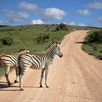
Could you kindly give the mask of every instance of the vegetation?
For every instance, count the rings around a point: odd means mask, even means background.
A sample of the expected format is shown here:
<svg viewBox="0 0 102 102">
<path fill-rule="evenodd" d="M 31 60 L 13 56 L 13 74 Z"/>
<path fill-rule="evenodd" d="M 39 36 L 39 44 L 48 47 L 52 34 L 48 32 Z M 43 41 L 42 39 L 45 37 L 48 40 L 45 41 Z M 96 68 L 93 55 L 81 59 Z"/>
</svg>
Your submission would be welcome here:
<svg viewBox="0 0 102 102">
<path fill-rule="evenodd" d="M 63 31 L 61 30 L 65 31 L 68 31 L 67 25 L 66 25 L 62 23 L 60 24 L 56 27 L 55 31 Z"/>
<path fill-rule="evenodd" d="M 57 24 L 47 25 L 49 24 L 41 25 L 32 25 L 18 26 L 14 26 L 12 27 L 3 25 L 3 27 L 1 24 L 0 31 L 0 52 L 8 52 L 17 53 L 19 50 L 20 49 L 24 48 L 29 49 L 32 53 L 33 51 L 36 52 L 41 52 L 51 43 L 55 41 L 62 40 L 64 36 L 65 35 L 69 33 L 69 32 L 73 30 L 86 29 L 95 29 L 97 28 L 89 27 L 91 28 L 87 27 L 83 27 L 75 26 L 66 25 L 62 23 L 58 25 Z"/>
<path fill-rule="evenodd" d="M 16 53 L 21 49 L 23 48 L 28 49 L 31 51 L 29 52 L 34 52 L 41 53 L 47 46 L 53 42 L 60 40 L 62 40 L 64 36 L 74 29 L 74 30 L 85 29 L 95 29 L 97 28 L 85 27 L 73 26 L 67 25 L 60 23 L 62 24 L 56 25 L 58 24 L 47 25 L 49 24 L 43 25 L 30 25 L 20 26 L 16 26 L 12 27 L 3 25 L 0 26 L 0 52 Z M 3 75 L 4 74 L 4 70 L 0 68 L 0 75 Z"/>
<path fill-rule="evenodd" d="M 28 26 L 24 26 L 8 27 L 0 27 L 0 52 L 4 52 L 17 53 L 19 50 L 20 49 L 24 48 L 29 49 L 32 53 L 33 51 L 36 52 L 42 52 L 51 42 L 52 44 L 52 41 L 62 40 L 65 34 L 68 34 L 68 31 L 59 30 L 61 31 L 55 31 L 55 30 L 57 26 L 58 25 L 26 25 Z"/>
<path fill-rule="evenodd" d="M 3 76 L 4 74 L 5 73 L 3 68 L 0 68 L 0 76 Z"/>
<path fill-rule="evenodd" d="M 4 37 L 6 38 L 3 38 L 0 40 L 3 45 L 8 46 L 12 45 L 13 43 L 13 39 L 9 37 Z"/>
<path fill-rule="evenodd" d="M 84 46 L 83 44 L 82 49 L 91 55 L 94 55 L 96 58 L 101 59 L 102 59 L 102 28 L 101 30 L 97 30 L 89 32 L 89 33 L 86 37 L 84 42 Z"/>
<path fill-rule="evenodd" d="M 50 36 L 47 34 L 42 34 L 40 35 L 34 39 L 34 41 L 37 45 L 39 43 L 40 44 L 48 42 L 50 40 Z"/>
<path fill-rule="evenodd" d="M 97 31 L 91 32 L 90 32 L 88 36 L 85 38 L 85 42 L 90 43 L 102 43 L 102 30 Z"/>
</svg>

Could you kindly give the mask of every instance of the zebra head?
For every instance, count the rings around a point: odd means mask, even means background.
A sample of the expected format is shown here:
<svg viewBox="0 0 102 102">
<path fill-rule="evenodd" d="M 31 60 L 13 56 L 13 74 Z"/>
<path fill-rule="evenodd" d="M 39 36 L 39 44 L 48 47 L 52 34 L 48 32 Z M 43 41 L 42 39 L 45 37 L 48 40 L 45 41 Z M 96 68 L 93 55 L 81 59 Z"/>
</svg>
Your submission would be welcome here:
<svg viewBox="0 0 102 102">
<path fill-rule="evenodd" d="M 29 53 L 29 50 L 25 49 L 20 49 L 19 52 L 19 54 Z"/>
<path fill-rule="evenodd" d="M 45 49 L 44 54 L 48 54 L 51 58 L 55 58 L 53 57 L 56 55 L 60 57 L 64 56 L 63 55 L 61 51 L 60 50 L 60 45 L 59 47 L 60 43 L 61 42 L 55 42 L 57 43 L 53 43 L 50 45 Z"/>
<path fill-rule="evenodd" d="M 60 43 L 61 42 L 57 42 L 55 46 L 55 54 L 59 56 L 60 57 L 64 56 L 63 55 L 60 49 L 60 45 L 59 47 Z"/>
</svg>

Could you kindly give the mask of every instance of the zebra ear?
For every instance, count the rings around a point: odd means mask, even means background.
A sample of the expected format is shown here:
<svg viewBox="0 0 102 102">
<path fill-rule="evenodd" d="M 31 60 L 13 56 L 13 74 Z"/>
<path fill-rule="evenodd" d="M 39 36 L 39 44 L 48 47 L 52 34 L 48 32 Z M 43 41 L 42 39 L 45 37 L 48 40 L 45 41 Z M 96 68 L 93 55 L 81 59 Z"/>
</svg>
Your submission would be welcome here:
<svg viewBox="0 0 102 102">
<path fill-rule="evenodd" d="M 59 45 L 61 44 L 61 41 L 59 41 L 57 42 L 55 43 Z"/>
</svg>

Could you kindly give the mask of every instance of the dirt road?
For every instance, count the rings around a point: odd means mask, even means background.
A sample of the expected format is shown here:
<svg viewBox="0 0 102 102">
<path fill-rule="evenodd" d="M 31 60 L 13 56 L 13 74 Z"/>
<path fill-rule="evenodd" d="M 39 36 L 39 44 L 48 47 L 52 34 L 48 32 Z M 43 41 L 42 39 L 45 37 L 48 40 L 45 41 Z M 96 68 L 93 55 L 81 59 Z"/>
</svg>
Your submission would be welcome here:
<svg viewBox="0 0 102 102">
<path fill-rule="evenodd" d="M 19 91 L 18 84 L 14 84 L 10 87 L 7 87 L 5 81 L 5 80 L 3 77 L 0 81 L 0 102 L 102 102 L 102 61 L 100 61 L 91 56 L 90 56 L 81 50 L 81 43 L 86 35 L 86 32 L 88 31 L 82 30 L 78 30 L 80 31 L 75 31 L 66 36 L 65 37 L 61 44 L 61 49 L 64 55 L 63 58 L 56 57 L 49 71 L 48 82 L 50 88 L 39 88 L 40 72 L 41 71 L 37 71 L 29 69 L 24 80 L 24 86 L 25 90 L 22 92 L 23 91 Z M 13 83 L 14 78 L 11 78 L 12 77 L 14 77 L 13 72 L 10 76 L 10 78 Z"/>
</svg>

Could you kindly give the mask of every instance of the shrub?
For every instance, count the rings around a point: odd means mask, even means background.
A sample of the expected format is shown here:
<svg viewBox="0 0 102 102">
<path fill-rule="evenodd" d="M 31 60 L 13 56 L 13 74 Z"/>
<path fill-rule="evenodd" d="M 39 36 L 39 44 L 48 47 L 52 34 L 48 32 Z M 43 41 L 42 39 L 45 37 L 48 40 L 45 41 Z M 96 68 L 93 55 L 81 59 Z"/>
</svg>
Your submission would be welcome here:
<svg viewBox="0 0 102 102">
<path fill-rule="evenodd" d="M 89 33 L 89 35 L 85 38 L 85 42 L 88 43 L 102 43 L 102 30 L 98 30 L 100 31 L 96 31 Z"/>
<path fill-rule="evenodd" d="M 66 25 L 62 23 L 60 24 L 56 27 L 55 31 L 61 31 L 62 30 L 67 31 L 68 30 Z"/>
<path fill-rule="evenodd" d="M 4 37 L 6 38 L 1 39 L 2 44 L 8 46 L 9 46 L 13 44 L 13 39 L 9 37 Z"/>
<path fill-rule="evenodd" d="M 102 53 L 98 53 L 96 57 L 97 58 L 101 60 L 102 60 Z"/>
<path fill-rule="evenodd" d="M 49 35 L 45 34 L 41 34 L 41 35 L 37 37 L 34 39 L 36 43 L 41 43 L 39 44 L 43 43 L 48 42 L 49 38 L 50 39 Z"/>
<path fill-rule="evenodd" d="M 60 39 L 56 37 L 52 37 L 51 40 L 52 44 L 53 42 L 57 42 L 61 40 Z"/>
<path fill-rule="evenodd" d="M 83 44 L 82 49 L 90 54 L 95 56 L 97 58 L 102 60 L 102 30 L 97 30 L 99 31 L 90 32 L 89 34 L 85 39 L 86 44 L 85 42 L 84 45 Z"/>
</svg>

